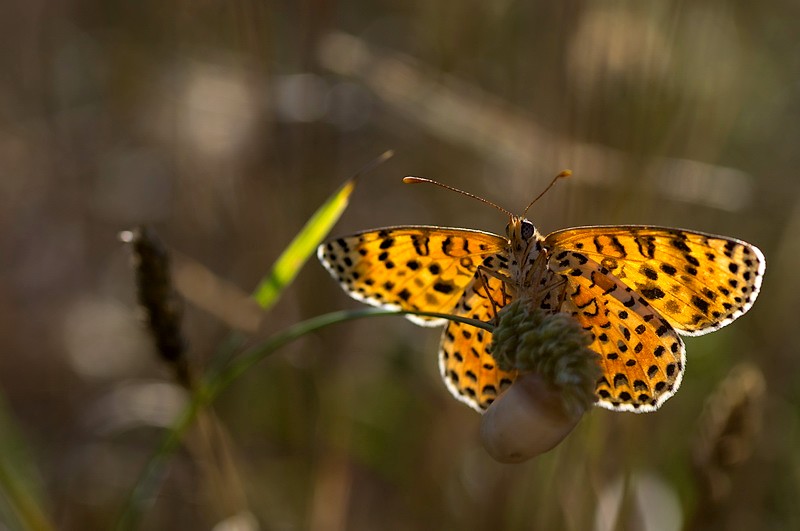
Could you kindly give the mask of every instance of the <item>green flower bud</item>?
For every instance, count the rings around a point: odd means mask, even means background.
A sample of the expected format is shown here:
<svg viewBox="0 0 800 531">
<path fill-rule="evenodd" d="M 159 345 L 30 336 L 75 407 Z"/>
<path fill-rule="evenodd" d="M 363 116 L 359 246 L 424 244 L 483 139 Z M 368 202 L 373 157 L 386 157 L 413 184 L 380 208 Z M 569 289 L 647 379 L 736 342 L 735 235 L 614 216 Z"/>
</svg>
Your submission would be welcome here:
<svg viewBox="0 0 800 531">
<path fill-rule="evenodd" d="M 591 337 L 574 318 L 565 313 L 548 313 L 534 306 L 530 299 L 521 298 L 504 307 L 498 314 L 498 322 L 492 337 L 491 352 L 501 370 L 516 370 L 522 373 L 533 372 L 559 392 L 565 411 L 578 417 L 596 401 L 594 392 L 596 382 L 601 374 L 598 354 L 588 348 L 592 341 Z"/>
</svg>

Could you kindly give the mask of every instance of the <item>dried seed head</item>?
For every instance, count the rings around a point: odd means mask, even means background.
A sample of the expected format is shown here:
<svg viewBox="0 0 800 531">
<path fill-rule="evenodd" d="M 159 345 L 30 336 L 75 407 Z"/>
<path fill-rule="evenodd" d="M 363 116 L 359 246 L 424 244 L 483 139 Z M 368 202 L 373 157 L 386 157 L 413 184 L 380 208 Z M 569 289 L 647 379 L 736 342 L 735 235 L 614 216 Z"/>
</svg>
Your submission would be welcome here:
<svg viewBox="0 0 800 531">
<path fill-rule="evenodd" d="M 703 412 L 698 420 L 698 433 L 693 449 L 693 464 L 696 475 L 701 484 L 701 491 L 706 499 L 714 504 L 720 503 L 730 492 L 730 477 L 735 468 L 748 459 L 751 454 L 757 437 L 760 431 L 763 412 L 763 399 L 766 385 L 761 371 L 752 365 L 739 365 L 732 370 L 706 402 Z"/>
<path fill-rule="evenodd" d="M 122 241 L 131 245 L 133 252 L 133 263 L 136 274 L 137 293 L 139 302 L 161 358 L 174 367 L 178 381 L 187 386 L 189 382 L 188 367 L 186 357 L 186 342 L 181 332 L 182 310 L 182 301 L 174 290 L 170 270 L 169 254 L 155 232 L 151 228 L 143 226 L 119 234 Z"/>
</svg>

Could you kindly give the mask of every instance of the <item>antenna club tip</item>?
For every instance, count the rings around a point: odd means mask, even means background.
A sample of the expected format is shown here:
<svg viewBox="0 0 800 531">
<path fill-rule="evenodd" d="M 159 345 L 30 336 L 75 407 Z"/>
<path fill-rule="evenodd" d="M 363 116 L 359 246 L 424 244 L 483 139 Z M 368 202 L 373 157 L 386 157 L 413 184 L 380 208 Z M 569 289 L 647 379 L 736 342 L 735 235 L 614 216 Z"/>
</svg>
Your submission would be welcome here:
<svg viewBox="0 0 800 531">
<path fill-rule="evenodd" d="M 419 177 L 411 176 L 407 176 L 402 179 L 403 183 L 409 184 L 422 183 L 427 182 L 427 180 Z"/>
<path fill-rule="evenodd" d="M 573 172 L 569 169 L 563 169 L 557 176 L 557 178 L 566 178 L 572 176 Z"/>
</svg>

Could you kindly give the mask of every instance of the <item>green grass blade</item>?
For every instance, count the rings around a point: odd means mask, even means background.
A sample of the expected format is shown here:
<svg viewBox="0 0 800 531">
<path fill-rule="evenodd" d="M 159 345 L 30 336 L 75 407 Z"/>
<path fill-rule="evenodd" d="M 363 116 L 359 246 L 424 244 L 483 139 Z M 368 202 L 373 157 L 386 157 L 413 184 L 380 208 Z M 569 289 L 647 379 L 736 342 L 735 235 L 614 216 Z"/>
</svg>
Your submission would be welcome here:
<svg viewBox="0 0 800 531">
<path fill-rule="evenodd" d="M 348 205 L 350 197 L 355 187 L 358 177 L 391 157 L 393 152 L 387 151 L 353 177 L 345 182 L 313 215 L 277 260 L 269 274 L 262 279 L 255 290 L 253 296 L 262 309 L 267 310 L 273 306 L 282 292 L 294 279 L 302 267 L 336 223 Z"/>
<path fill-rule="evenodd" d="M 42 531 L 55 529 L 43 509 L 40 494 L 41 490 L 38 484 L 35 468 L 26 450 L 26 445 L 21 435 L 18 431 L 1 396 L 0 399 L 0 494 L 2 498 L 3 512 L 11 513 L 6 516 L 15 519 L 14 527 L 31 531 Z"/>
</svg>

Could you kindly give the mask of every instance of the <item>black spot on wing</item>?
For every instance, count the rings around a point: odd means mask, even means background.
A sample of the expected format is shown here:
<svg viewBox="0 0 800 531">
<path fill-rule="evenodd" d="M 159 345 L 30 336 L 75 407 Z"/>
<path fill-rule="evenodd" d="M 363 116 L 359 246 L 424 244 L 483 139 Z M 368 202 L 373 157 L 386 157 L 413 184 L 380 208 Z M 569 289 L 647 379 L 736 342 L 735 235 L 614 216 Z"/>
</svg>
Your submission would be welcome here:
<svg viewBox="0 0 800 531">
<path fill-rule="evenodd" d="M 455 288 L 453 284 L 448 282 L 440 282 L 442 281 L 434 283 L 433 288 L 436 291 L 444 294 L 448 294 L 452 293 Z"/>
<path fill-rule="evenodd" d="M 709 308 L 709 303 L 705 300 L 695 295 L 691 298 L 691 303 L 702 312 L 707 316 Z"/>
<path fill-rule="evenodd" d="M 677 270 L 674 266 L 671 265 L 666 263 L 662 263 L 660 266 L 661 271 L 667 274 L 668 275 L 673 276 L 676 274 Z"/>
<path fill-rule="evenodd" d="M 643 296 L 648 299 L 653 300 L 661 299 L 665 297 L 665 292 L 657 286 L 647 286 L 640 290 Z"/>
</svg>

